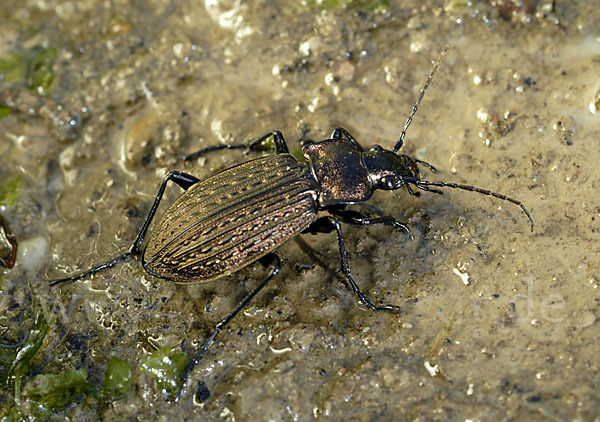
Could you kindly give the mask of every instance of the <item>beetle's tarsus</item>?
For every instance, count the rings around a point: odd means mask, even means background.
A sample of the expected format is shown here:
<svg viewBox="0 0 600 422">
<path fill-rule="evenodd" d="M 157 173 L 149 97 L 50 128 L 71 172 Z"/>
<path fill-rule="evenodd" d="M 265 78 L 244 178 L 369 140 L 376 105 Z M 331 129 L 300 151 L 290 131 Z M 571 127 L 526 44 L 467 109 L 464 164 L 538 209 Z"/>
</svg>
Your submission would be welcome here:
<svg viewBox="0 0 600 422">
<path fill-rule="evenodd" d="M 49 283 L 51 288 L 59 284 L 66 282 L 70 282 L 75 281 L 86 278 L 96 273 L 112 267 L 116 265 L 121 262 L 126 262 L 130 260 L 133 252 L 128 252 L 124 254 L 112 259 L 105 263 L 94 267 L 82 273 L 72 276 L 54 280 Z"/>
</svg>

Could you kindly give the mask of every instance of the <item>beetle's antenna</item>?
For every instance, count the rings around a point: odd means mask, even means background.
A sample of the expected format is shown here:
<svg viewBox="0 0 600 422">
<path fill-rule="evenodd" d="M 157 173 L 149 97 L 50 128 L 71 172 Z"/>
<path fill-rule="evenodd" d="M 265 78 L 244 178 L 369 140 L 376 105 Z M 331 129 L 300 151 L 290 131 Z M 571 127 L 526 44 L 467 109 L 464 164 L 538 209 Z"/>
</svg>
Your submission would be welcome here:
<svg viewBox="0 0 600 422">
<path fill-rule="evenodd" d="M 404 180 L 408 183 L 412 183 L 418 188 L 425 191 L 435 191 L 427 186 L 446 187 L 464 190 L 478 193 L 490 196 L 510 202 L 521 207 L 521 208 L 526 215 L 530 222 L 532 233 L 534 230 L 534 222 L 530 213 L 521 201 L 512 198 L 505 195 L 468 185 L 456 184 L 457 183 L 439 182 L 423 181 L 416 179 Z"/>
<path fill-rule="evenodd" d="M 417 101 L 413 107 L 411 112 L 405 123 L 404 127 L 398 140 L 393 149 L 394 154 L 402 147 L 406 132 L 412 121 L 413 116 L 415 115 L 427 89 L 432 81 L 434 75 L 443 57 L 446 53 L 450 47 L 448 44 L 442 51 L 439 55 L 437 59 L 425 84 L 421 90 Z"/>
</svg>

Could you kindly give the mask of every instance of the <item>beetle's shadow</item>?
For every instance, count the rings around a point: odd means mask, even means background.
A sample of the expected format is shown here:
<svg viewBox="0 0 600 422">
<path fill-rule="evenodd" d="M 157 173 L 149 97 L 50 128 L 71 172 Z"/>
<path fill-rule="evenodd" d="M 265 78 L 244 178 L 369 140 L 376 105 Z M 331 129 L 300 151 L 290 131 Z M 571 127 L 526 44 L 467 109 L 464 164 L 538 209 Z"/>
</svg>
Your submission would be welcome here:
<svg viewBox="0 0 600 422">
<path fill-rule="evenodd" d="M 352 289 L 341 273 L 341 271 L 338 267 L 334 267 L 328 263 L 328 259 L 325 255 L 318 251 L 305 241 L 302 236 L 297 236 L 294 240 L 300 248 L 302 252 L 306 254 L 311 259 L 313 263 L 324 269 L 329 277 L 329 281 L 335 280 L 341 282 L 346 289 Z M 302 268 L 296 267 L 300 270 Z"/>
</svg>

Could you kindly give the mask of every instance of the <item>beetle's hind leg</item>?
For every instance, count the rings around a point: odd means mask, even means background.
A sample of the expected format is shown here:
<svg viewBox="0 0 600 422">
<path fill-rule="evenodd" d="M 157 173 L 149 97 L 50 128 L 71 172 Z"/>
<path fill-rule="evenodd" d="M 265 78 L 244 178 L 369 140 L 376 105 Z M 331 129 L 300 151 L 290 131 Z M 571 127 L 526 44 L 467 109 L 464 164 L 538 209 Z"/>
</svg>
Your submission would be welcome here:
<svg viewBox="0 0 600 422">
<path fill-rule="evenodd" d="M 352 277 L 348 261 L 347 253 L 340 224 L 338 220 L 332 216 L 328 216 L 317 219 L 302 233 L 318 234 L 316 233 L 330 233 L 336 230 L 340 255 L 341 270 L 344 275 L 350 284 L 354 292 L 366 306 L 375 311 L 383 310 L 392 311 L 397 311 L 401 308 L 391 305 L 386 305 L 380 306 L 374 305 L 370 299 L 363 293 Z"/>
<path fill-rule="evenodd" d="M 267 139 L 272 136 L 275 144 L 277 154 L 285 153 L 289 153 L 289 149 L 281 132 L 277 130 L 275 131 L 270 131 L 256 138 L 252 139 L 246 143 L 242 143 L 222 144 L 209 146 L 188 155 L 183 159 L 186 163 L 198 158 L 210 152 L 228 149 L 243 149 L 247 151 L 259 151 L 262 147 L 262 143 Z"/>
<path fill-rule="evenodd" d="M 247 296 L 242 300 L 232 312 L 218 323 L 213 331 L 196 355 L 190 360 L 184 370 L 180 387 L 175 400 L 178 400 L 185 383 L 187 379 L 195 367 L 213 343 L 217 335 L 235 318 L 266 285 L 273 277 L 279 273 L 280 269 L 280 259 L 275 253 L 270 253 L 259 260 L 262 265 L 271 267 L 271 271 L 259 285 Z"/>
<path fill-rule="evenodd" d="M 173 181 L 178 185 L 185 190 L 199 181 L 199 179 L 186 173 L 177 171 L 172 171 L 164 178 L 155 198 L 154 202 L 142 227 L 132 246 L 128 252 L 113 259 L 103 264 L 96 266 L 89 270 L 77 275 L 51 281 L 50 286 L 52 287 L 67 281 L 76 281 L 87 277 L 105 269 L 111 268 L 121 262 L 125 262 L 131 259 L 132 256 L 138 256 L 141 252 L 141 246 L 147 233 L 149 227 L 154 217 L 167 185 L 169 181 Z"/>
<path fill-rule="evenodd" d="M 64 278 L 54 280 L 49 283 L 51 288 L 64 282 L 75 281 L 85 278 L 103 270 L 110 268 L 116 265 L 121 262 L 126 262 L 130 260 L 132 256 L 131 251 L 110 260 L 110 261 L 94 267 L 89 270 L 79 274 L 72 276 Z"/>
</svg>

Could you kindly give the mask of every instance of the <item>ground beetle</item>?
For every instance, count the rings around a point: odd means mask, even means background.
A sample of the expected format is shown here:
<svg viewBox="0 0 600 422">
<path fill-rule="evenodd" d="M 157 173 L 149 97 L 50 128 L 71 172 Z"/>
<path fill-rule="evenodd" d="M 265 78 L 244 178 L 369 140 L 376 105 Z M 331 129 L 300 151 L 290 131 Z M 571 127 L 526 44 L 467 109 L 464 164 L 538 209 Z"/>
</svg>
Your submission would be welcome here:
<svg viewBox="0 0 600 422">
<path fill-rule="evenodd" d="M 224 149 L 255 149 L 264 140 L 273 137 L 277 154 L 252 160 L 224 170 L 203 181 L 181 171 L 172 171 L 164 179 L 142 228 L 129 252 L 78 275 L 52 281 L 51 286 L 80 279 L 141 254 L 143 268 L 151 275 L 178 283 L 205 282 L 226 276 L 258 260 L 264 265 L 271 267 L 270 273 L 230 314 L 219 323 L 186 369 L 184 381 L 220 332 L 280 270 L 280 258 L 272 251 L 300 233 L 314 234 L 336 232 L 340 255 L 341 271 L 360 300 L 372 310 L 396 310 L 392 305 L 377 306 L 362 292 L 351 276 L 340 223 L 363 226 L 381 224 L 408 231 L 408 227 L 390 216 L 369 218 L 357 211 L 344 209 L 347 205 L 366 202 L 376 189 L 395 190 L 405 186 L 410 195 L 419 195 L 413 188 L 441 194 L 431 187 L 450 187 L 492 196 L 519 205 L 529 219 L 533 232 L 533 220 L 522 202 L 497 193 L 466 185 L 421 180 L 418 165 L 422 165 L 435 172 L 435 168 L 426 162 L 397 154 L 402 145 L 407 130 L 430 83 L 446 48 L 437 60 L 405 124 L 398 141 L 391 151 L 375 144 L 366 152 L 344 128 L 336 128 L 329 139 L 305 144 L 302 150 L 307 162 L 302 164 L 290 154 L 281 132 L 272 131 L 248 143 L 210 146 L 185 158 L 190 160 L 212 151 Z M 169 180 L 186 190 L 167 210 L 143 249 L 144 240 Z M 327 212 L 326 216 L 317 218 L 318 212 Z"/>
</svg>

